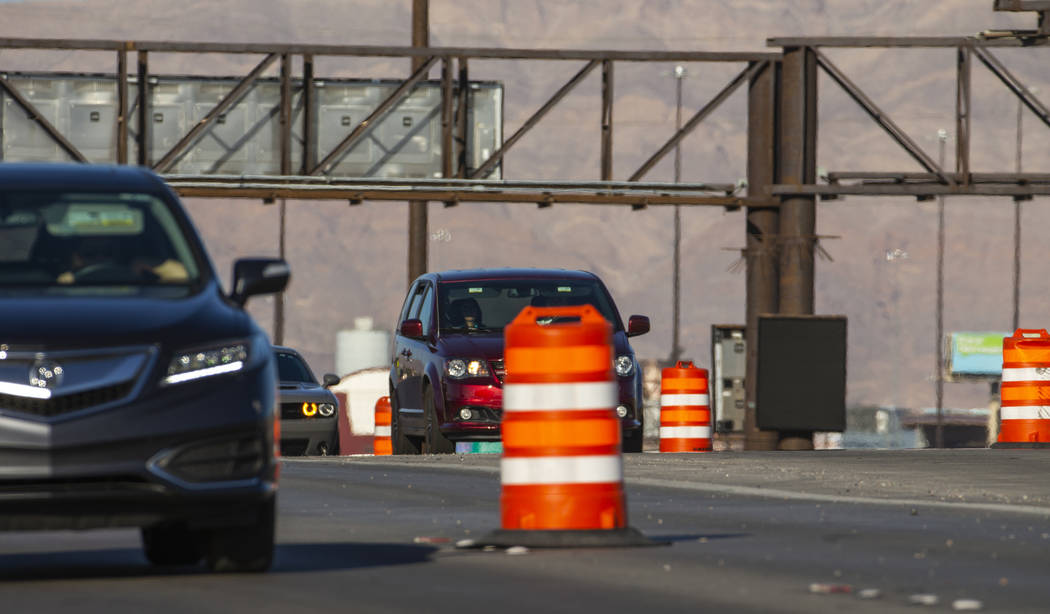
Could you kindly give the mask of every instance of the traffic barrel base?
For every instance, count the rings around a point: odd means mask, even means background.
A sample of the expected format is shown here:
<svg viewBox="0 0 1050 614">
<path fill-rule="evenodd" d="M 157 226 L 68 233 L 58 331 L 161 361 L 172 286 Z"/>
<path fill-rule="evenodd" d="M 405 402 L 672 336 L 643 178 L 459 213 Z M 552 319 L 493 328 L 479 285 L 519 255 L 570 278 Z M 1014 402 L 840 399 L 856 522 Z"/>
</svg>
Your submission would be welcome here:
<svg viewBox="0 0 1050 614">
<path fill-rule="evenodd" d="M 566 530 L 531 530 L 501 529 L 492 531 L 477 540 L 460 547 L 471 548 L 482 548 L 488 546 L 507 548 L 517 546 L 532 548 L 640 547 L 669 545 L 670 542 L 650 539 L 634 528 L 626 528 L 607 530 L 600 529 Z"/>
</svg>

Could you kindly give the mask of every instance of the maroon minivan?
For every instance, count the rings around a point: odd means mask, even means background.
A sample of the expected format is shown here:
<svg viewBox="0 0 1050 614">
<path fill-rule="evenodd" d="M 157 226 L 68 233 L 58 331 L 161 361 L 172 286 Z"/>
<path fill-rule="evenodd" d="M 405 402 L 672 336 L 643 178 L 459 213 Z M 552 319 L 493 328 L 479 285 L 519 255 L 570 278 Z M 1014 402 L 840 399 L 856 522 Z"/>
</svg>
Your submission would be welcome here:
<svg viewBox="0 0 1050 614">
<path fill-rule="evenodd" d="M 403 304 L 394 337 L 390 376 L 393 454 L 454 453 L 456 441 L 500 441 L 503 369 L 503 329 L 527 306 L 593 305 L 613 327 L 614 368 L 619 387 L 619 403 L 615 410 L 621 419 L 624 452 L 641 452 L 643 424 L 641 374 L 628 338 L 648 332 L 651 324 L 646 316 L 630 316 L 625 328 L 610 294 L 599 278 L 590 272 L 553 269 L 476 269 L 423 274 L 414 281 Z"/>
</svg>

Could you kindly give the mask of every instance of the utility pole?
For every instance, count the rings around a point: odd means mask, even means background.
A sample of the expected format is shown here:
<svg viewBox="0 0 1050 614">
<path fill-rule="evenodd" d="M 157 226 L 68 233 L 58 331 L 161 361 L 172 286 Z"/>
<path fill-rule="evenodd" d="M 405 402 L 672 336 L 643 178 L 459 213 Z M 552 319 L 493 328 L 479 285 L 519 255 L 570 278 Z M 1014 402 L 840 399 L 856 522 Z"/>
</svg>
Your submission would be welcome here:
<svg viewBox="0 0 1050 614">
<path fill-rule="evenodd" d="M 943 321 L 944 299 L 944 276 L 945 206 L 944 195 L 939 195 L 938 200 L 937 259 L 936 286 L 936 334 L 937 362 L 935 372 L 936 398 L 936 414 L 935 447 L 944 448 L 943 402 L 944 380 L 944 332 Z M 938 131 L 939 149 L 939 165 L 943 170 L 945 163 L 945 152 L 948 135 L 947 130 L 942 129 Z"/>
<path fill-rule="evenodd" d="M 409 244 L 407 268 L 408 278 L 407 283 L 411 284 L 414 279 L 428 270 L 428 201 L 409 201 L 408 240 Z M 412 38 L 411 43 L 413 47 L 429 47 L 429 0 L 413 0 L 412 9 Z M 411 68 L 413 72 L 425 63 L 425 58 L 419 57 L 412 57 Z"/>
<path fill-rule="evenodd" d="M 670 359 L 672 365 L 677 363 L 681 357 L 680 330 L 680 257 L 681 235 L 680 205 L 674 205 L 673 274 L 673 303 L 672 326 L 672 345 Z M 682 115 L 682 81 L 686 74 L 685 66 L 676 65 L 673 72 L 676 82 L 676 111 L 675 130 L 676 134 L 681 129 Z M 681 146 L 679 141 L 675 146 L 674 171 L 674 182 L 678 184 L 681 180 Z"/>
</svg>

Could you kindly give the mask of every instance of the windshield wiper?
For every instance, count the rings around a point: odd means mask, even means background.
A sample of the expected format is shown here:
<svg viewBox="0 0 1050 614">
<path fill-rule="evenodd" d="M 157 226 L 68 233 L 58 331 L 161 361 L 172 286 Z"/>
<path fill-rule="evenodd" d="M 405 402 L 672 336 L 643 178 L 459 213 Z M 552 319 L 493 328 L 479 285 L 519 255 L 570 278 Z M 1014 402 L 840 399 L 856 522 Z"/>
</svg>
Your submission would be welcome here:
<svg viewBox="0 0 1050 614">
<path fill-rule="evenodd" d="M 471 328 L 463 326 L 464 327 L 442 327 L 440 332 L 465 333 L 481 333 L 496 332 L 502 329 L 481 326 Z"/>
</svg>

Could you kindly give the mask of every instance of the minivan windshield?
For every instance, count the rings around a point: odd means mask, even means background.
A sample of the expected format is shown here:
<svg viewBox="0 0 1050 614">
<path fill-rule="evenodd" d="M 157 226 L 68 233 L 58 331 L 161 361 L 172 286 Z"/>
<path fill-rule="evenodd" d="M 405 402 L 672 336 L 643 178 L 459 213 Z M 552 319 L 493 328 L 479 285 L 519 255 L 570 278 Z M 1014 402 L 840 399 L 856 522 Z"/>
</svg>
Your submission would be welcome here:
<svg viewBox="0 0 1050 614">
<path fill-rule="evenodd" d="M 484 333 L 501 332 L 526 306 L 573 306 L 591 304 L 612 324 L 614 330 L 621 330 L 622 326 L 611 301 L 601 285 L 594 279 L 500 279 L 453 282 L 442 282 L 438 284 L 438 303 L 440 330 L 444 333 Z"/>
<path fill-rule="evenodd" d="M 166 203 L 151 194 L 33 190 L 0 193 L 0 289 L 43 288 L 50 293 L 90 293 L 94 290 L 132 292 L 150 289 L 187 289 L 201 281 L 201 267 L 182 229 Z"/>
</svg>

